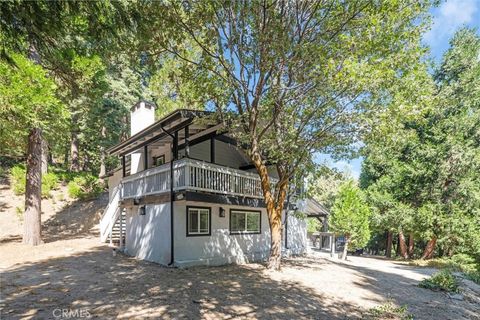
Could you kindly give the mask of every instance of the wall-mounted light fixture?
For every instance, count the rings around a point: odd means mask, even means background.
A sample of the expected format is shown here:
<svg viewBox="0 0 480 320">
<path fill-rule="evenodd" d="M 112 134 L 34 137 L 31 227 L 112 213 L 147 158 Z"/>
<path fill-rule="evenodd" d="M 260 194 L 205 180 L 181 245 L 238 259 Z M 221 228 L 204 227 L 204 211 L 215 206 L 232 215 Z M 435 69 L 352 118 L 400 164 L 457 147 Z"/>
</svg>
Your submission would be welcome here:
<svg viewBox="0 0 480 320">
<path fill-rule="evenodd" d="M 221 217 L 225 217 L 225 209 L 222 207 L 220 207 L 219 210 L 219 216 Z"/>
<path fill-rule="evenodd" d="M 139 207 L 138 212 L 139 215 L 145 215 L 146 213 L 146 209 L 145 205 L 143 205 Z"/>
</svg>

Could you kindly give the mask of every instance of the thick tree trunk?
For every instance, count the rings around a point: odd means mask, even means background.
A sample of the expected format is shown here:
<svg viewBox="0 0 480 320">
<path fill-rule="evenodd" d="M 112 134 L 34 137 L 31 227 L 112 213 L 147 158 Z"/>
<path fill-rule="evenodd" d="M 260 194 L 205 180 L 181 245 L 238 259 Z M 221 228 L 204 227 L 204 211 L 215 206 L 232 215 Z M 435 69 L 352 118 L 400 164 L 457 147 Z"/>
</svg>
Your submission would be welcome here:
<svg viewBox="0 0 480 320">
<path fill-rule="evenodd" d="M 47 173 L 48 169 L 49 159 L 49 152 L 48 143 L 43 137 L 42 140 L 42 145 L 41 164 L 41 171 L 42 175 Z"/>
<path fill-rule="evenodd" d="M 347 260 L 348 245 L 349 245 L 350 240 L 348 236 L 345 236 L 345 243 L 341 258 L 343 260 Z"/>
<path fill-rule="evenodd" d="M 388 231 L 387 234 L 386 252 L 385 254 L 387 258 L 391 258 L 392 251 L 393 233 L 390 231 Z"/>
<path fill-rule="evenodd" d="M 272 194 L 267 168 L 263 162 L 259 152 L 255 152 L 255 146 L 252 147 L 251 157 L 252 161 L 256 168 L 261 180 L 261 184 L 267 211 L 271 234 L 271 243 L 270 254 L 267 266 L 268 269 L 279 270 L 281 263 L 281 257 L 282 231 L 281 227 L 282 223 L 281 218 L 286 197 L 288 184 L 288 180 L 280 179 L 278 186 L 279 190 L 276 200 Z"/>
<path fill-rule="evenodd" d="M 27 164 L 26 177 L 25 202 L 24 223 L 23 244 L 38 245 L 42 243 L 41 236 L 41 185 L 42 149 L 42 142 L 41 129 L 35 128 L 30 131 L 28 139 Z"/>
<path fill-rule="evenodd" d="M 436 245 L 437 239 L 434 235 L 428 242 L 426 247 L 421 258 L 422 259 L 429 259 L 433 258 L 434 253 Z"/>
<path fill-rule="evenodd" d="M 405 259 L 408 259 L 407 245 L 406 244 L 405 237 L 402 230 L 400 230 L 399 233 L 399 244 L 400 252 L 399 252 L 401 257 Z"/>
<path fill-rule="evenodd" d="M 414 248 L 414 237 L 413 233 L 411 233 L 409 234 L 408 247 L 408 254 L 409 258 L 413 258 Z"/>
</svg>

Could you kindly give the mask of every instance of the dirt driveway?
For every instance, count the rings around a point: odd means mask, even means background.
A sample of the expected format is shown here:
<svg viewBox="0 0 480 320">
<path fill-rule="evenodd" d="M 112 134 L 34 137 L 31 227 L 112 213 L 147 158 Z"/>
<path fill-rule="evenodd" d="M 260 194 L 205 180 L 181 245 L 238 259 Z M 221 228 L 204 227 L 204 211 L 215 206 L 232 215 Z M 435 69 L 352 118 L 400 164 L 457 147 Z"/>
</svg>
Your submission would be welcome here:
<svg viewBox="0 0 480 320">
<path fill-rule="evenodd" d="M 479 305 L 466 300 L 462 301 L 452 300 L 442 293 L 416 287 L 419 280 L 431 273 L 432 269 L 415 268 L 376 259 L 355 257 L 346 263 L 325 259 L 317 255 L 287 260 L 281 272 L 268 272 L 259 264 L 216 267 L 202 267 L 187 269 L 168 269 L 152 263 L 140 261 L 118 254 L 114 256 L 111 249 L 98 243 L 98 239 L 92 234 L 79 239 L 75 238 L 47 243 L 32 250 L 15 241 L 0 244 L 1 266 L 1 319 L 53 319 L 63 308 L 75 315 L 101 319 L 112 318 L 127 319 L 131 318 L 198 319 L 360 319 L 365 310 L 390 300 L 399 305 L 407 305 L 409 312 L 415 315 L 415 319 L 474 319 L 480 312 Z"/>
</svg>

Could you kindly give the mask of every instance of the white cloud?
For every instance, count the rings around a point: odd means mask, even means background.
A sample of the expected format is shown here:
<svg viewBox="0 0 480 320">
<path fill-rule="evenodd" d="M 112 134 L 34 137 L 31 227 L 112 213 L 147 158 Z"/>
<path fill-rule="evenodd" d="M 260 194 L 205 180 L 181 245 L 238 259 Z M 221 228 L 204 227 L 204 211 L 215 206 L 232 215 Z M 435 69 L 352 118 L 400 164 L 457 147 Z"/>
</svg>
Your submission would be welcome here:
<svg viewBox="0 0 480 320">
<path fill-rule="evenodd" d="M 424 39 L 430 46 L 434 47 L 440 43 L 445 42 L 444 37 L 450 38 L 457 29 L 463 25 L 473 22 L 478 8 L 479 0 L 447 0 L 435 11 L 434 15 L 433 24 L 431 30 L 425 34 Z"/>
</svg>

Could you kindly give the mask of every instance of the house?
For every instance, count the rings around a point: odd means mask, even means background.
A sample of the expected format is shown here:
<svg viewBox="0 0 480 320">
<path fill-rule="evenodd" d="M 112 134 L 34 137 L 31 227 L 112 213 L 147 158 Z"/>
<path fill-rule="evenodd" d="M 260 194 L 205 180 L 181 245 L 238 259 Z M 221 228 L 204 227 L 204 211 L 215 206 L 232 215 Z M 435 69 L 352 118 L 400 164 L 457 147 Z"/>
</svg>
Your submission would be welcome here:
<svg viewBox="0 0 480 320">
<path fill-rule="evenodd" d="M 222 125 L 207 120 L 208 112 L 183 109 L 175 111 L 155 122 L 155 105 L 142 100 L 131 108 L 131 137 L 108 150 L 109 154 L 120 157 L 123 166 L 110 174 L 108 180 L 110 201 L 100 221 L 101 241 L 112 240 L 116 235 L 126 254 L 165 265 L 185 266 L 200 265 L 217 265 L 229 263 L 240 263 L 268 258 L 270 246 L 270 230 L 259 178 L 254 167 Z M 283 247 L 285 253 L 300 254 L 305 252 L 307 245 L 306 222 L 302 219 L 297 219 L 294 214 L 288 214 L 284 235 Z M 274 183 L 276 172 L 272 166 L 269 171 Z"/>
</svg>

